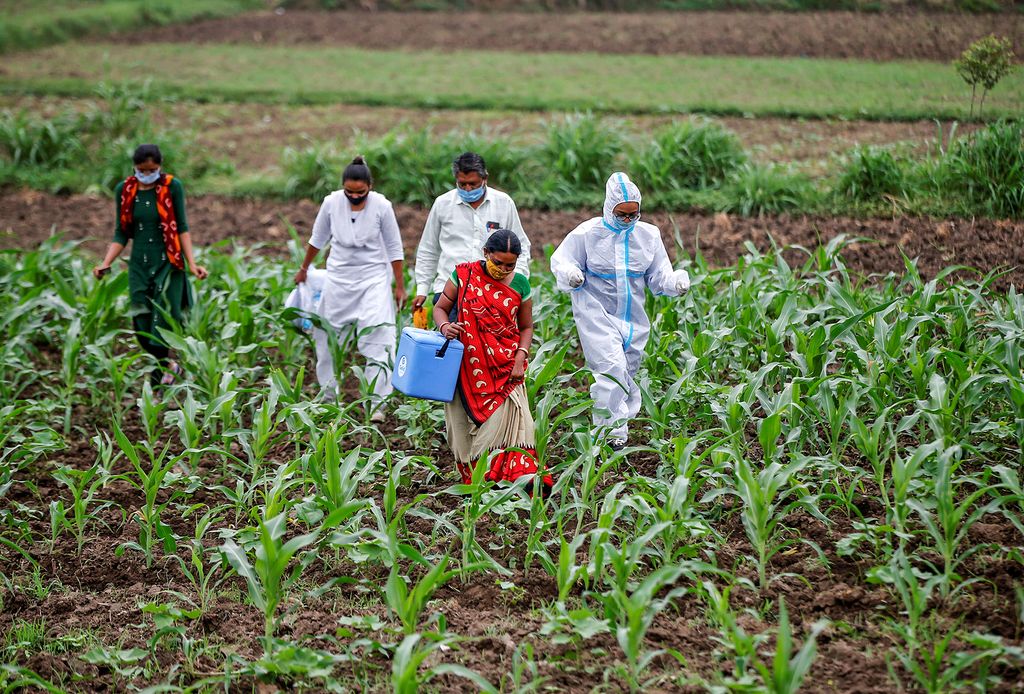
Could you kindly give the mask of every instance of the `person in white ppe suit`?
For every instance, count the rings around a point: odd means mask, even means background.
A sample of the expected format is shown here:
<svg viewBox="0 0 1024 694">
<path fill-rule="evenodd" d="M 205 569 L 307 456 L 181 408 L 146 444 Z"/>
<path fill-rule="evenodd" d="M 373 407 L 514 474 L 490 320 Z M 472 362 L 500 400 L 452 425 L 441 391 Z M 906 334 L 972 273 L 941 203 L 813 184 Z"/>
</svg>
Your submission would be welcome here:
<svg viewBox="0 0 1024 694">
<path fill-rule="evenodd" d="M 590 391 L 595 404 L 593 419 L 596 432 L 607 431 L 608 443 L 614 450 L 624 447 L 628 439 L 628 421 L 639 413 L 642 398 L 635 380 L 650 330 L 650 322 L 644 310 L 645 287 L 658 295 L 678 296 L 688 291 L 690 280 L 685 270 L 673 270 L 657 226 L 640 221 L 641 192 L 625 173 L 615 172 L 607 180 L 603 215 L 583 222 L 562 241 L 551 257 L 551 267 L 559 289 L 571 292 L 572 309 L 585 359 L 595 379 Z"/>
<path fill-rule="evenodd" d="M 294 279 L 296 285 L 306 281 L 308 268 L 322 248 L 330 242 L 330 250 L 326 266 L 327 273 L 319 304 L 319 314 L 337 331 L 354 325 L 359 353 L 368 360 L 364 373 L 376 399 L 373 421 L 383 421 L 384 415 L 379 405 L 392 391 L 390 369 L 394 359 L 396 336 L 396 302 L 400 308 L 406 300 L 403 271 L 403 249 L 396 217 L 391 202 L 384 196 L 372 190 L 372 175 L 363 157 L 359 156 L 342 173 L 342 189 L 326 196 L 316 218 L 303 263 Z M 337 396 L 337 381 L 326 331 L 315 329 L 314 335 L 317 352 L 317 377 L 324 397 L 333 398 Z"/>
</svg>

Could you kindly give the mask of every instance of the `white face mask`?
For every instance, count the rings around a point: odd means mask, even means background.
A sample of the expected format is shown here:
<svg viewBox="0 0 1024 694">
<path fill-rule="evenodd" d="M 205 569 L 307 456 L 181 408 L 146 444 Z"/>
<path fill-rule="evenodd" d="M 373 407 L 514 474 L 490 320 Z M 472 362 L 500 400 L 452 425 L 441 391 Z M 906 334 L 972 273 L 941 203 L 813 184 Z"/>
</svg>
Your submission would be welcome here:
<svg viewBox="0 0 1024 694">
<path fill-rule="evenodd" d="M 144 185 L 149 185 L 155 183 L 159 178 L 161 174 L 161 170 L 159 169 L 148 174 L 142 172 L 135 168 L 135 176 L 140 183 Z"/>
</svg>

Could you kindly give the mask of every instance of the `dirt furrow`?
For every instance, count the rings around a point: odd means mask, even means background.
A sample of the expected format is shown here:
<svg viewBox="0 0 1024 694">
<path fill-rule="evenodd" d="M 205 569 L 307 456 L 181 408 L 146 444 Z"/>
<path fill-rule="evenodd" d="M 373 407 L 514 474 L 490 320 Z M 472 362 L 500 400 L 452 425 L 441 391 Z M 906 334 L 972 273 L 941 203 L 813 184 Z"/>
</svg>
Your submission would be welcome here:
<svg viewBox="0 0 1024 694">
<path fill-rule="evenodd" d="M 992 33 L 1010 38 L 1018 55 L 1024 53 L 1024 14 L 972 15 L 915 13 L 897 14 L 869 14 L 848 12 L 768 13 L 715 12 L 601 13 L 368 12 L 348 11 L 325 12 L 289 11 L 280 14 L 265 12 L 138 31 L 112 40 L 136 44 L 179 42 L 355 46 L 370 49 L 463 50 L 534 52 L 581 52 L 668 55 L 678 54 L 895 60 L 947 61 L 957 56 L 970 42 Z"/>
<path fill-rule="evenodd" d="M 812 248 L 841 234 L 864 239 L 848 246 L 842 255 L 851 271 L 865 275 L 904 274 L 903 254 L 918 260 L 918 269 L 928 279 L 950 264 L 976 268 L 982 273 L 1001 268 L 1008 271 L 992 285 L 1001 289 L 1024 286 L 1024 222 L 984 219 L 939 219 L 908 217 L 885 219 L 861 219 L 799 215 L 786 215 L 749 218 L 720 214 L 654 212 L 644 218 L 660 226 L 670 251 L 674 246 L 674 231 L 677 227 L 686 253 L 693 255 L 697 248 L 713 265 L 733 264 L 745 251 L 744 244 L 749 241 L 762 250 L 778 245 Z M 0 193 L 0 248 L 33 248 L 57 231 L 69 239 L 84 241 L 85 248 L 98 254 L 104 249 L 112 233 L 113 203 L 106 198 L 87 196 L 55 196 L 33 191 L 7 191 Z M 197 195 L 188 202 L 189 219 L 196 245 L 205 246 L 224 241 L 245 245 L 268 244 L 262 252 L 282 255 L 292 226 L 303 241 L 308 236 L 318 205 L 310 201 L 274 201 Z M 597 211 L 561 212 L 521 210 L 523 224 L 532 241 L 535 258 L 541 257 L 545 244 L 556 244 L 583 219 L 596 215 Z M 395 205 L 408 257 L 411 261 L 428 211 L 422 207 Z M 799 250 L 789 250 L 785 256 L 792 264 L 802 264 L 807 256 Z"/>
</svg>

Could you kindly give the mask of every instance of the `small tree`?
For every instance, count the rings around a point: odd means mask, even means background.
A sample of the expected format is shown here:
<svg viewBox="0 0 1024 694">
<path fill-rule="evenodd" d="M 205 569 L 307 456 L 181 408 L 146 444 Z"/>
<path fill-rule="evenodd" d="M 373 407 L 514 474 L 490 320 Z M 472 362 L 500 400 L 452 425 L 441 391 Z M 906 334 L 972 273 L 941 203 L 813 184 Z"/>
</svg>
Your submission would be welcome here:
<svg viewBox="0 0 1024 694">
<path fill-rule="evenodd" d="M 981 117 L 986 94 L 1007 74 L 1013 69 L 1014 54 L 1009 40 L 990 35 L 971 44 L 954 63 L 957 72 L 972 89 L 972 94 L 970 114 L 972 119 L 977 87 L 982 86 L 982 93 L 979 108 L 979 118 Z"/>
</svg>

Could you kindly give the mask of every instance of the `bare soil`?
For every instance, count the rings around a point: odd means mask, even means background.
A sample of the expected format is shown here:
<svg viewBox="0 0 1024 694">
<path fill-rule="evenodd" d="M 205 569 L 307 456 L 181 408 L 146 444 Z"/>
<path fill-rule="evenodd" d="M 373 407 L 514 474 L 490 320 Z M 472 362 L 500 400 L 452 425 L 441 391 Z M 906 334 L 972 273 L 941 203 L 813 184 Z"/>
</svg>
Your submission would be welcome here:
<svg viewBox="0 0 1024 694">
<path fill-rule="evenodd" d="M 747 218 L 726 214 L 654 213 L 644 217 L 661 228 L 670 252 L 675 248 L 673 229 L 677 227 L 687 255 L 699 250 L 712 265 L 729 265 L 746 252 L 744 246 L 748 240 L 763 251 L 776 246 L 801 246 L 811 249 L 841 234 L 861 239 L 848 246 L 843 256 L 850 270 L 867 278 L 904 273 L 903 254 L 918 261 L 919 272 L 928 279 L 952 264 L 974 268 L 981 274 L 1000 268 L 1007 272 L 992 283 L 996 289 L 1024 286 L 1024 222 L 986 219 L 937 219 L 909 217 L 886 219 L 860 219 L 796 215 Z M 67 239 L 83 241 L 86 249 L 101 255 L 112 234 L 112 202 L 105 198 L 80 195 L 55 196 L 35 191 L 7 191 L 0 193 L 0 248 L 32 248 L 58 231 Z M 289 225 L 294 226 L 300 238 L 307 237 L 318 208 L 314 201 L 274 201 L 197 195 L 188 202 L 189 221 L 197 247 L 225 241 L 241 245 L 268 244 L 261 252 L 283 256 Z M 562 212 L 521 210 L 521 218 L 533 245 L 534 258 L 541 258 L 545 244 L 556 244 L 581 221 L 595 215 L 597 211 Z M 408 259 L 412 259 L 428 211 L 422 207 L 395 205 Z M 806 259 L 804 252 L 794 249 L 785 252 L 788 262 L 801 265 Z"/>
<path fill-rule="evenodd" d="M 524 52 L 581 52 L 670 55 L 717 55 L 947 61 L 957 56 L 970 42 L 992 33 L 1010 38 L 1018 55 L 1024 53 L 1024 14 L 985 15 L 908 13 L 904 14 L 865 14 L 848 12 L 766 13 L 712 12 L 610 14 L 606 13 L 528 13 L 438 12 L 414 13 L 339 11 L 333 12 L 289 11 L 279 14 L 264 12 L 145 30 L 108 40 L 137 44 L 163 42 L 317 44 L 381 49 L 450 50 L 494 50 Z"/>
</svg>

